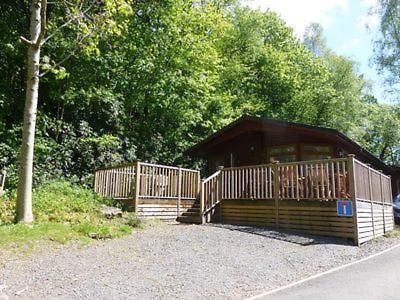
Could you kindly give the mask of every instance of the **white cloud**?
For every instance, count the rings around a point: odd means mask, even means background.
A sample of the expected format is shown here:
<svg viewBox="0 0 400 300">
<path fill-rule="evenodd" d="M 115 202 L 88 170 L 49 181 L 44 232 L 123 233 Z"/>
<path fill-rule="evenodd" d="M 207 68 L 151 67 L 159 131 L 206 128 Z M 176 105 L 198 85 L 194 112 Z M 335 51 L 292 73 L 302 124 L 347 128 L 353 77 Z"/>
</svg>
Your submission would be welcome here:
<svg viewBox="0 0 400 300">
<path fill-rule="evenodd" d="M 357 27 L 362 30 L 366 30 L 365 29 L 369 30 L 373 30 L 377 28 L 380 22 L 380 16 L 374 13 L 367 13 L 358 19 Z"/>
<path fill-rule="evenodd" d="M 268 9 L 278 13 L 288 24 L 294 28 L 296 33 L 300 36 L 304 33 L 304 29 L 312 22 L 318 22 L 325 28 L 333 25 L 335 20 L 330 17 L 330 13 L 334 10 L 340 10 L 346 13 L 349 9 L 349 4 L 348 0 L 304 0 L 300 1 L 288 0 L 242 0 L 242 4 L 243 4 L 255 9 L 259 9 L 264 11 Z M 376 1 L 374 0 L 363 0 L 366 1 Z"/>
<path fill-rule="evenodd" d="M 364 7 L 368 8 L 375 7 L 379 4 L 379 0 L 362 0 L 361 3 Z"/>
<path fill-rule="evenodd" d="M 379 24 L 380 20 L 379 14 L 377 13 L 378 3 L 379 5 L 379 0 L 362 0 L 361 3 L 362 6 L 364 11 L 362 16 L 358 19 L 357 26 L 359 29 L 364 30 L 373 30 L 377 28 Z"/>
<path fill-rule="evenodd" d="M 351 55 L 354 51 L 354 49 L 356 49 L 362 46 L 362 41 L 358 38 L 354 38 L 348 42 L 337 47 L 336 51 L 339 53 L 342 53 L 346 55 Z"/>
</svg>

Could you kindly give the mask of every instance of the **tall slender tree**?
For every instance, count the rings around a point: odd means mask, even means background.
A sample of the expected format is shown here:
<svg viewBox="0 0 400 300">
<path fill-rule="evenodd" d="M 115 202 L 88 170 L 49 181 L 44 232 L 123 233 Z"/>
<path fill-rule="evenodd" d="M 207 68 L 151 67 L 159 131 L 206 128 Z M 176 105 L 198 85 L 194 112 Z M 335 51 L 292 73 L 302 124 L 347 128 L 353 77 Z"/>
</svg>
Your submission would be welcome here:
<svg viewBox="0 0 400 300">
<path fill-rule="evenodd" d="M 32 190 L 33 162 L 34 144 L 37 108 L 39 90 L 40 62 L 40 52 L 43 38 L 45 33 L 46 23 L 46 16 L 47 0 L 33 0 L 31 4 L 30 37 L 29 40 L 21 36 L 21 40 L 27 43 L 28 47 L 27 62 L 27 78 L 24 116 L 23 133 L 21 150 L 19 180 L 17 202 L 17 220 L 24 223 L 30 223 L 33 221 L 32 204 Z"/>
<path fill-rule="evenodd" d="M 32 201 L 33 163 L 37 106 L 39 94 L 39 81 L 40 77 L 52 71 L 56 73 L 60 73 L 60 66 L 78 50 L 85 45 L 92 49 L 96 47 L 96 34 L 101 33 L 117 33 L 123 24 L 112 19 L 123 17 L 130 13 L 130 7 L 125 0 L 106 0 L 102 1 L 92 0 L 54 1 L 55 9 L 61 10 L 61 15 L 52 24 L 53 31 L 46 37 L 47 11 L 47 0 L 32 0 L 31 4 L 30 29 L 30 38 L 21 37 L 20 39 L 28 45 L 27 62 L 27 77 L 24 116 L 22 144 L 21 148 L 19 178 L 17 197 L 17 222 L 28 223 L 33 223 Z M 74 47 L 60 62 L 46 63 L 46 70 L 41 75 L 40 70 L 41 47 L 62 30 L 69 27 L 75 34 Z M 67 21 L 60 24 L 60 20 Z"/>
</svg>

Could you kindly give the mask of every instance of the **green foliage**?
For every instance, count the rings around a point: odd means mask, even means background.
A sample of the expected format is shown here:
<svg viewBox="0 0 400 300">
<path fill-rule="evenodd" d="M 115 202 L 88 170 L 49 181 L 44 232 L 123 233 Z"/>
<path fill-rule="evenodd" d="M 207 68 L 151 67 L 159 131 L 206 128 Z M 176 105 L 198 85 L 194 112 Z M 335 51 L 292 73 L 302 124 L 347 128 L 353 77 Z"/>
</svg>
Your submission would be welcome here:
<svg viewBox="0 0 400 300">
<path fill-rule="evenodd" d="M 14 193 L 8 192 L 0 198 L 0 226 L 13 224 L 15 218 L 16 204 L 16 195 L 14 191 Z"/>
<path fill-rule="evenodd" d="M 361 112 L 361 121 L 359 126 L 354 126 L 352 130 L 351 135 L 361 143 L 365 147 L 373 152 L 382 160 L 390 164 L 400 165 L 400 147 L 399 143 L 400 137 L 400 106 L 382 105 L 372 103 L 366 105 Z"/>
<path fill-rule="evenodd" d="M 73 230 L 74 231 L 86 237 L 89 237 L 93 239 L 103 239 L 116 238 L 131 233 L 131 228 L 129 225 L 111 226 L 108 224 L 94 224 L 90 222 L 83 222 L 85 223 L 80 223 L 72 226 Z"/>
<path fill-rule="evenodd" d="M 31 244 L 36 241 L 41 240 L 48 240 L 55 241 L 61 243 L 66 243 L 72 240 L 78 240 L 87 241 L 88 238 L 81 236 L 76 232 L 71 230 L 70 226 L 66 224 L 54 223 L 40 223 L 32 226 L 28 226 L 23 224 L 15 224 L 4 226 L 0 226 L 0 245 L 21 244 Z"/>
<path fill-rule="evenodd" d="M 100 204 L 102 199 L 89 190 L 76 186 L 71 185 L 69 182 L 63 181 L 55 181 L 35 189 L 33 199 L 34 206 L 33 208 L 35 217 L 38 222 L 56 222 L 61 223 L 65 222 L 72 223 L 80 223 L 98 218 L 98 207 Z"/>
<path fill-rule="evenodd" d="M 108 205 L 119 206 L 111 199 L 103 198 L 98 196 L 91 191 L 78 185 L 65 181 L 54 181 L 35 188 L 33 197 L 35 221 L 32 227 L 19 224 L 14 224 L 16 195 L 10 192 L 0 198 L 0 244 L 19 243 L 47 239 L 64 243 L 73 240 L 103 239 L 119 237 L 131 233 L 132 228 L 142 228 L 142 222 L 132 213 L 124 213 L 122 218 L 116 218 L 109 220 L 104 218 L 100 210 L 101 205 Z"/>
<path fill-rule="evenodd" d="M 379 3 L 378 12 L 381 18 L 380 23 L 380 28 L 381 34 L 375 45 L 375 61 L 379 71 L 386 76 L 386 81 L 388 84 L 388 91 L 394 92 L 399 90 L 400 77 L 399 73 L 400 53 L 400 0 L 380 0 Z M 394 98 L 398 100 L 398 96 L 394 93 Z"/>
<path fill-rule="evenodd" d="M 201 165 L 182 154 L 186 149 L 243 114 L 250 114 L 337 128 L 345 133 L 350 133 L 375 154 L 381 154 L 376 142 L 388 135 L 381 130 L 371 130 L 371 137 L 356 133 L 369 118 L 366 109 L 366 102 L 374 103 L 374 99 L 365 92 L 366 83 L 357 72 L 357 65 L 349 59 L 337 55 L 326 47 L 321 26 L 314 24 L 309 29 L 303 43 L 295 37 L 291 28 L 275 13 L 255 11 L 240 6 L 234 1 L 214 0 L 203 3 L 186 0 L 151 1 L 113 1 L 109 0 L 95 9 L 93 22 L 71 22 L 60 30 L 56 29 L 76 12 L 78 0 L 49 4 L 48 35 L 54 34 L 42 48 L 41 72 L 48 72 L 41 80 L 36 136 L 34 170 L 34 182 L 36 186 L 51 179 L 63 177 L 69 181 L 87 186 L 91 184 L 93 169 L 135 160 L 192 166 Z M 25 46 L 17 40 L 28 31 L 29 1 L 6 1 L 0 2 L 1 17 L 0 22 L 0 64 L 5 75 L 0 78 L 0 167 L 5 166 L 7 173 L 7 187 L 11 189 L 17 184 L 18 154 L 20 146 L 25 74 Z M 95 25 L 96 33 L 77 46 L 77 38 L 94 29 Z M 385 154 L 385 159 L 394 162 L 389 154 Z"/>
</svg>

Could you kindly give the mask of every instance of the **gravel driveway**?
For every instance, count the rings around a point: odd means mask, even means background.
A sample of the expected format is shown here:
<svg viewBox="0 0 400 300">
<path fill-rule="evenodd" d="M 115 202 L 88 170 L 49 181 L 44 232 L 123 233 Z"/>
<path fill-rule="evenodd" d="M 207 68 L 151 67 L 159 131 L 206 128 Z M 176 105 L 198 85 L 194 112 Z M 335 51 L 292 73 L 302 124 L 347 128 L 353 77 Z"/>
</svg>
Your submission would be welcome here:
<svg viewBox="0 0 400 300">
<path fill-rule="evenodd" d="M 182 299 L 205 298 L 244 298 L 280 286 L 309 275 L 368 255 L 400 242 L 394 238 L 382 238 L 377 242 L 368 243 L 359 248 L 341 239 L 316 237 L 277 232 L 263 228 L 227 225 L 181 225 L 172 223 L 152 227 L 136 232 L 125 238 L 103 242 L 97 242 L 83 248 L 73 245 L 58 247 L 58 249 L 24 258 L 3 260 L 0 266 L 0 291 L 11 297 L 56 298 L 68 299 L 93 298 L 111 299 L 124 298 L 156 299 L 177 298 Z"/>
</svg>

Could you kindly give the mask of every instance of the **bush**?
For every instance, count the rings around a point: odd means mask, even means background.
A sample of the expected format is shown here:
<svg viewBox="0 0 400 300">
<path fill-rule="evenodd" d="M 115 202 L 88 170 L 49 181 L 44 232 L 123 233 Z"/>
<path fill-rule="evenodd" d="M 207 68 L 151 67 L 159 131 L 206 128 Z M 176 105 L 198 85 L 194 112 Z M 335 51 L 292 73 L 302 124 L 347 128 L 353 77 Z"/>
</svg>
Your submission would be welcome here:
<svg viewBox="0 0 400 300">
<path fill-rule="evenodd" d="M 16 196 L 15 192 L 13 193 L 8 192 L 0 198 L 0 226 L 2 225 L 6 225 L 11 224 L 14 222 L 15 218 L 16 200 L 15 202 Z"/>
<path fill-rule="evenodd" d="M 125 224 L 129 226 L 129 227 L 136 228 L 141 228 L 143 225 L 143 223 L 141 219 L 139 219 L 135 213 L 130 213 L 125 216 Z"/>
<path fill-rule="evenodd" d="M 87 238 L 102 239 L 118 237 L 131 233 L 132 228 L 141 228 L 141 222 L 133 213 L 125 213 L 122 218 L 117 218 L 110 220 L 105 219 L 102 214 L 100 209 L 103 204 L 109 206 L 120 206 L 111 199 L 100 197 L 90 190 L 66 181 L 53 181 L 35 188 L 33 192 L 33 209 L 35 220 L 33 227 L 30 227 L 19 224 L 13 224 L 15 219 L 15 214 L 16 192 L 8 193 L 0 198 L 0 234 L 4 235 L 0 239 L 0 244 L 5 243 L 11 240 L 17 242 L 20 240 L 34 240 L 39 239 L 39 237 L 62 242 L 83 237 Z"/>
<path fill-rule="evenodd" d="M 57 222 L 79 223 L 83 221 L 88 221 L 96 217 L 98 210 L 98 206 L 102 201 L 102 199 L 89 190 L 78 186 L 74 186 L 70 183 L 65 181 L 55 181 L 36 188 L 33 195 L 33 210 L 37 222 L 44 222 L 48 221 Z"/>
</svg>

